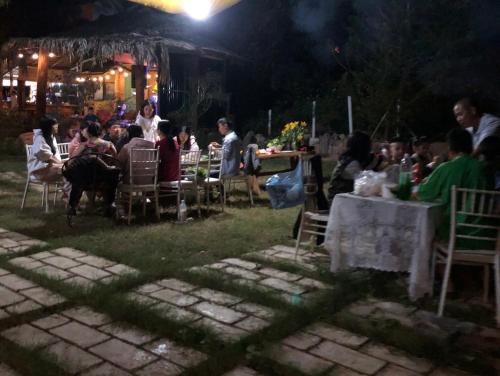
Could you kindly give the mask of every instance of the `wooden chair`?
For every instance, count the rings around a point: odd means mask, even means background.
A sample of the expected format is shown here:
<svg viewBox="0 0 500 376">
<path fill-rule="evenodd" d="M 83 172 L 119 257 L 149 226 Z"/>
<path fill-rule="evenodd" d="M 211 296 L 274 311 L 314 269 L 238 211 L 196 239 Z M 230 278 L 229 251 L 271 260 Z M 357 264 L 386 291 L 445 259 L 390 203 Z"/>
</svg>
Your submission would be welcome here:
<svg viewBox="0 0 500 376">
<path fill-rule="evenodd" d="M 196 151 L 180 150 L 179 161 L 179 170 L 180 172 L 178 181 L 168 182 L 160 182 L 160 197 L 176 196 L 177 212 L 180 221 L 180 209 L 181 198 L 186 192 L 191 191 L 196 195 L 198 210 L 198 216 L 201 216 L 201 208 L 198 184 L 198 171 L 201 154 L 201 150 Z"/>
<path fill-rule="evenodd" d="M 210 189 L 214 186 L 218 188 L 219 192 L 220 203 L 222 212 L 224 212 L 224 204 L 223 181 L 221 177 L 221 170 L 222 166 L 223 154 L 221 149 L 209 148 L 209 155 L 207 171 L 207 176 L 203 182 L 203 186 L 205 190 L 206 201 L 207 211 L 209 210 L 210 204 L 209 196 L 210 194 Z"/>
<path fill-rule="evenodd" d="M 147 149 L 133 148 L 130 150 L 129 165 L 129 181 L 119 185 L 117 189 L 117 201 L 128 202 L 127 219 L 127 223 L 130 224 L 132 216 L 132 202 L 134 194 L 141 197 L 143 208 L 143 214 L 145 217 L 146 211 L 146 203 L 148 196 L 152 197 L 155 202 L 155 212 L 158 220 L 160 219 L 159 198 L 158 170 L 159 162 L 159 149 Z M 121 198 L 125 193 L 126 199 Z M 120 214 L 117 209 L 117 218 Z"/>
<path fill-rule="evenodd" d="M 226 201 L 227 192 L 229 192 L 232 190 L 231 187 L 232 183 L 234 187 L 239 183 L 247 185 L 246 186 L 251 206 L 254 206 L 253 195 L 252 188 L 248 176 L 240 172 L 240 174 L 238 175 L 233 176 L 225 178 L 223 178 L 223 180 L 224 190 L 223 188 L 224 195 L 223 199 L 225 203 Z"/>
<path fill-rule="evenodd" d="M 451 211 L 450 238 L 447 244 L 436 242 L 432 259 L 432 271 L 434 276 L 436 262 L 446 263 L 445 273 L 442 285 L 438 311 L 438 316 L 442 316 L 445 305 L 447 288 L 453 264 L 484 266 L 484 299 L 487 300 L 489 287 L 489 269 L 493 265 L 495 284 L 496 316 L 497 324 L 500 328 L 500 192 L 496 191 L 465 189 L 453 186 L 451 194 Z M 472 241 L 491 242 L 491 249 L 463 249 L 457 246 L 458 241 L 462 239 Z M 474 235 L 465 235 L 461 231 L 465 229 L 473 229 L 482 230 L 486 234 Z M 480 223 L 479 220 L 492 222 L 485 224 Z"/>
<path fill-rule="evenodd" d="M 48 198 L 50 191 L 50 184 L 55 184 L 54 206 L 56 201 L 56 193 L 58 189 L 58 185 L 62 185 L 62 180 L 53 182 L 47 182 L 40 180 L 36 175 L 30 174 L 27 167 L 27 177 L 24 191 L 23 195 L 20 209 L 23 210 L 24 208 L 28 192 L 31 185 L 42 186 L 42 208 L 46 214 L 49 212 L 49 202 Z M 28 162 L 32 154 L 32 145 L 25 145 L 26 156 L 27 160 L 27 165 L 28 167 Z"/>
</svg>

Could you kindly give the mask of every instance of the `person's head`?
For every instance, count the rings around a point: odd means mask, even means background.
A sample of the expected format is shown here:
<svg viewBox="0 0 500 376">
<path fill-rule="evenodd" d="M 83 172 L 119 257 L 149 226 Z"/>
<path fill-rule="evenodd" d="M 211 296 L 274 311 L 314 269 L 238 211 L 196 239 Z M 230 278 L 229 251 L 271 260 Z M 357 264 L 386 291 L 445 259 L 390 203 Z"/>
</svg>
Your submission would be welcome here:
<svg viewBox="0 0 500 376">
<path fill-rule="evenodd" d="M 39 123 L 39 127 L 41 130 L 43 135 L 49 137 L 58 133 L 58 123 L 56 119 L 50 116 L 46 115 L 40 119 Z"/>
<path fill-rule="evenodd" d="M 500 156 L 500 137 L 496 136 L 490 136 L 482 140 L 477 149 L 479 155 L 484 161 L 488 162 L 497 160 Z"/>
<path fill-rule="evenodd" d="M 413 142 L 413 152 L 420 156 L 428 156 L 430 151 L 430 143 L 427 137 L 420 137 Z"/>
<path fill-rule="evenodd" d="M 183 145 L 184 150 L 185 149 L 190 149 L 190 143 L 191 131 L 190 127 L 184 126 L 180 128 L 180 130 L 177 136 L 177 137 L 179 144 Z"/>
<path fill-rule="evenodd" d="M 459 100 L 454 106 L 453 110 L 455 117 L 457 121 L 462 127 L 467 128 L 471 127 L 476 128 L 479 126 L 480 119 L 482 115 L 482 112 L 478 103 L 475 99 L 467 97 Z"/>
<path fill-rule="evenodd" d="M 94 108 L 91 106 L 89 106 L 87 112 L 88 115 L 93 115 L 94 113 Z"/>
<path fill-rule="evenodd" d="M 371 140 L 369 135 L 360 131 L 356 131 L 350 135 L 347 141 L 346 150 L 342 155 L 347 156 L 359 162 L 363 165 L 369 162 L 370 155 L 371 151 Z"/>
<path fill-rule="evenodd" d="M 226 118 L 220 118 L 217 122 L 218 130 L 221 135 L 224 136 L 231 132 L 233 127 L 231 122 Z"/>
<path fill-rule="evenodd" d="M 140 111 L 141 116 L 145 117 L 146 118 L 153 118 L 156 114 L 156 109 L 154 103 L 149 100 L 145 100 L 142 105 Z"/>
<path fill-rule="evenodd" d="M 399 138 L 395 138 L 391 140 L 390 145 L 390 156 L 392 161 L 395 162 L 399 163 L 399 161 L 403 158 L 406 151 L 406 143 L 403 139 Z"/>
<path fill-rule="evenodd" d="M 144 138 L 143 131 L 141 126 L 135 124 L 131 124 L 128 128 L 127 132 L 128 132 L 129 139 L 136 138 Z"/>
<path fill-rule="evenodd" d="M 177 127 L 172 124 L 169 120 L 163 120 L 158 123 L 158 133 L 160 137 L 161 140 L 166 139 L 169 146 L 169 147 L 173 147 L 175 145 L 174 141 L 174 137 L 177 136 L 178 132 Z"/>
<path fill-rule="evenodd" d="M 58 130 L 58 123 L 56 119 L 52 117 L 45 115 L 39 121 L 39 128 L 42 133 L 42 135 L 46 142 L 50 147 L 53 154 L 56 154 L 56 151 L 52 137 L 57 134 Z"/>
<path fill-rule="evenodd" d="M 471 134 L 467 130 L 460 128 L 455 128 L 450 131 L 447 135 L 447 142 L 448 144 L 450 157 L 453 157 L 459 154 L 466 154 L 468 155 L 472 153 L 473 149 L 473 143 Z"/>
<path fill-rule="evenodd" d="M 84 129 L 82 133 L 84 137 L 88 139 L 91 138 L 98 138 L 100 133 L 100 127 L 98 123 L 93 122 L 89 122 L 87 127 Z"/>
<path fill-rule="evenodd" d="M 115 122 L 110 126 L 109 131 L 109 135 L 111 139 L 117 139 L 120 137 L 121 133 L 121 125 L 118 123 Z"/>
</svg>

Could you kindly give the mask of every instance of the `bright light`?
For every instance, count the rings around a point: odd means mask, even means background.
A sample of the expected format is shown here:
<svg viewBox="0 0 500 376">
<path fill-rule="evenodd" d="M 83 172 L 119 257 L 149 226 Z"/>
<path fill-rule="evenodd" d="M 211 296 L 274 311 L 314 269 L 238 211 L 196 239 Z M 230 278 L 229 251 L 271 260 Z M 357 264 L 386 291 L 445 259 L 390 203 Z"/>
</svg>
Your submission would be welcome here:
<svg viewBox="0 0 500 376">
<path fill-rule="evenodd" d="M 207 19 L 210 15 L 212 10 L 212 0 L 186 0 L 184 3 L 184 10 L 188 15 L 194 19 L 199 20 L 203 20 Z"/>
<path fill-rule="evenodd" d="M 126 71 L 124 74 L 124 77 L 128 77 L 129 75 L 128 71 L 127 73 Z"/>
<path fill-rule="evenodd" d="M 123 68 L 121 67 L 119 67 L 118 70 L 119 72 L 123 72 Z"/>
<path fill-rule="evenodd" d="M 116 73 L 114 69 L 110 70 L 111 75 L 115 75 Z"/>
<path fill-rule="evenodd" d="M 18 56 L 18 58 L 22 59 L 24 56 L 22 53 L 19 53 Z"/>
<path fill-rule="evenodd" d="M 100 80 L 102 82 L 104 79 L 101 75 L 99 78 L 99 82 Z"/>
<path fill-rule="evenodd" d="M 55 57 L 55 54 L 51 52 L 48 54 L 49 58 L 51 58 Z"/>
<path fill-rule="evenodd" d="M 147 76 L 147 79 L 151 79 L 152 78 L 151 74 L 147 74 L 146 78 Z"/>
<path fill-rule="evenodd" d="M 92 81 L 96 82 L 98 80 L 96 79 L 98 78 L 94 77 L 93 76 Z"/>
<path fill-rule="evenodd" d="M 106 80 L 109 80 L 110 78 L 109 74 L 108 76 L 107 74 L 105 77 Z"/>
<path fill-rule="evenodd" d="M 35 54 L 31 54 L 33 55 L 31 56 L 33 60 L 39 59 L 37 58 L 39 57 L 37 53 L 33 53 Z"/>
</svg>

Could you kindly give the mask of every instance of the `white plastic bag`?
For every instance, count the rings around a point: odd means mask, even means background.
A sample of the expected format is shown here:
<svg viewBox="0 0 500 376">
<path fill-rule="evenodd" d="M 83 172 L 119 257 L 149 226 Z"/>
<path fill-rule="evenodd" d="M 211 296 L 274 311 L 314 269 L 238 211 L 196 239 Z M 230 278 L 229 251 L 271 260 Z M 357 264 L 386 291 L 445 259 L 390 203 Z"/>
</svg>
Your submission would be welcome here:
<svg viewBox="0 0 500 376">
<path fill-rule="evenodd" d="M 381 196 L 382 192 L 382 186 L 386 181 L 387 176 L 385 172 L 378 173 L 373 171 L 365 170 L 360 173 L 356 178 L 354 184 L 354 193 L 358 195 L 365 196 Z"/>
</svg>

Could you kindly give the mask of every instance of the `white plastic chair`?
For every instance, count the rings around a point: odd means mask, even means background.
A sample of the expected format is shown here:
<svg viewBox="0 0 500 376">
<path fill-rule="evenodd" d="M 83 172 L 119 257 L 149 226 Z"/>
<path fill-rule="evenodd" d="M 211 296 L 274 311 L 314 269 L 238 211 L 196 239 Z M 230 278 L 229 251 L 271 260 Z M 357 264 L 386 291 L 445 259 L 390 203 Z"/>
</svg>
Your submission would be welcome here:
<svg viewBox="0 0 500 376">
<path fill-rule="evenodd" d="M 149 149 L 133 148 L 130 150 L 129 165 L 129 181 L 118 185 L 117 190 L 118 195 L 117 199 L 128 203 L 127 218 L 127 223 L 130 224 L 132 216 L 132 202 L 134 194 L 141 196 L 143 207 L 143 215 L 146 215 L 146 200 L 151 194 L 155 202 L 155 212 L 158 220 L 160 219 L 159 198 L 158 170 L 159 162 L 159 149 Z M 122 194 L 126 194 L 126 199 L 121 198 Z M 117 216 L 121 215 L 117 209 Z"/>
<path fill-rule="evenodd" d="M 487 300 L 489 287 L 489 268 L 493 265 L 495 284 L 496 316 L 497 324 L 500 328 L 500 192 L 457 188 L 453 185 L 451 195 L 451 211 L 450 238 L 448 244 L 436 243 L 434 249 L 432 262 L 433 276 L 434 276 L 436 262 L 446 263 L 445 273 L 442 285 L 438 311 L 438 315 L 442 316 L 444 310 L 448 285 L 452 264 L 483 266 L 484 270 L 484 299 Z M 467 249 L 457 248 L 457 242 L 460 238 L 475 241 L 491 242 L 491 249 Z M 460 233 L 464 229 L 473 229 L 482 230 L 486 234 L 476 235 L 467 235 Z M 477 221 L 479 220 L 492 222 L 487 224 L 483 224 Z M 468 221 L 463 221 L 464 216 Z"/>
<path fill-rule="evenodd" d="M 223 158 L 223 154 L 222 149 L 209 148 L 209 155 L 207 171 L 207 177 L 203 180 L 203 185 L 205 189 L 207 211 L 209 210 L 210 204 L 209 196 L 211 187 L 215 186 L 218 188 L 221 208 L 222 212 L 224 212 L 224 204 L 223 181 L 221 177 L 222 162 Z"/>
<path fill-rule="evenodd" d="M 32 154 L 32 145 L 25 145 L 25 148 L 27 160 L 27 176 L 26 183 L 23 195 L 20 209 L 22 210 L 24 209 L 28 191 L 31 185 L 42 186 L 42 208 L 46 214 L 49 212 L 49 202 L 48 198 L 50 190 L 50 184 L 52 183 L 42 181 L 38 177 L 34 175 L 29 173 L 28 168 L 28 162 Z M 54 206 L 56 201 L 56 196 L 59 184 L 62 184 L 62 179 L 61 181 L 53 182 L 55 186 L 54 199 Z"/>
<path fill-rule="evenodd" d="M 179 170 L 180 172 L 178 181 L 166 182 L 160 182 L 160 197 L 176 196 L 177 213 L 180 221 L 180 207 L 181 199 L 187 191 L 191 191 L 196 195 L 198 210 L 198 216 L 201 216 L 201 209 L 199 192 L 198 187 L 198 175 L 199 163 L 201 155 L 201 150 L 196 151 L 180 150 L 179 161 Z"/>
</svg>

